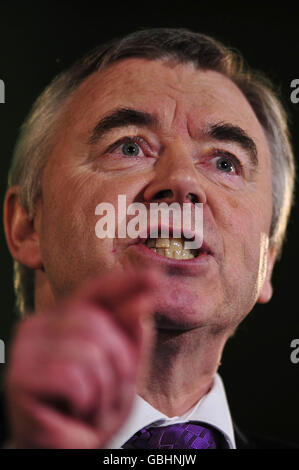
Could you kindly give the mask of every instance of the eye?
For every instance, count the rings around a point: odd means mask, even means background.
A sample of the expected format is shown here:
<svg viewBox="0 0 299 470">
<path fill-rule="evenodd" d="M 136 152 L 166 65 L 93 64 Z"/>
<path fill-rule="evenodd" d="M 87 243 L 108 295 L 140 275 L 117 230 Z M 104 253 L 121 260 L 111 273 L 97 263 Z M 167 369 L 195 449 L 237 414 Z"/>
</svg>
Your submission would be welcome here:
<svg viewBox="0 0 299 470">
<path fill-rule="evenodd" d="M 219 171 L 223 173 L 234 174 L 234 175 L 243 173 L 242 172 L 242 165 L 241 163 L 235 156 L 228 152 L 224 152 L 218 151 L 216 153 L 217 156 L 212 160 L 216 162 L 216 167 Z"/>
<path fill-rule="evenodd" d="M 140 152 L 140 148 L 138 144 L 136 142 L 130 141 L 131 142 L 126 142 L 121 145 L 121 149 L 123 154 L 130 157 L 133 156 L 133 157 L 138 156 L 138 155 Z"/>
<path fill-rule="evenodd" d="M 231 161 L 226 157 L 221 157 L 217 160 L 216 165 L 216 167 L 221 171 L 229 173 L 234 171 L 234 167 Z"/>
<path fill-rule="evenodd" d="M 148 146 L 142 137 L 138 136 L 133 136 L 131 137 L 128 136 L 121 138 L 112 144 L 105 152 L 112 153 L 119 157 L 143 157 L 145 156 L 143 148 L 146 148 L 148 153 Z"/>
</svg>

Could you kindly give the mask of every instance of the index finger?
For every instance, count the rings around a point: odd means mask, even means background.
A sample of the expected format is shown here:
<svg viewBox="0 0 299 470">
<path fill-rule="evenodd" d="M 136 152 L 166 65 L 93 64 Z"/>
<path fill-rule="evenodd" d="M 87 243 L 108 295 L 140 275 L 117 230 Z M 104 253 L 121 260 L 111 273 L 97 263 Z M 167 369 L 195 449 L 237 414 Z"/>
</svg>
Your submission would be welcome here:
<svg viewBox="0 0 299 470">
<path fill-rule="evenodd" d="M 77 292 L 76 296 L 83 298 L 100 306 L 105 309 L 110 310 L 115 308 L 122 302 L 126 302 L 137 295 L 153 293 L 159 290 L 162 273 L 156 269 L 137 269 L 131 270 L 124 271 L 116 270 L 106 275 L 99 275 L 86 281 L 80 290 Z"/>
</svg>

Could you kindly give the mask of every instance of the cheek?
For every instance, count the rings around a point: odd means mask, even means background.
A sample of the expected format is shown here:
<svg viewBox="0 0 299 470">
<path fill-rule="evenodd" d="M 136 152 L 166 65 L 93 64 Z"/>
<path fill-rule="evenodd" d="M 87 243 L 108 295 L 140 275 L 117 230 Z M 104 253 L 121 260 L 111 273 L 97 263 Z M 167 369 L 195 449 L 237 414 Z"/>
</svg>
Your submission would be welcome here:
<svg viewBox="0 0 299 470">
<path fill-rule="evenodd" d="M 235 195 L 227 195 L 217 207 L 215 211 L 215 218 L 219 231 L 222 236 L 225 255 L 230 260 L 234 259 L 234 263 L 240 264 L 240 270 L 243 266 L 249 271 L 254 272 L 258 270 L 260 255 L 261 238 L 269 234 L 272 210 L 272 201 L 268 194 L 257 196 L 256 194 L 252 194 L 244 198 L 238 197 Z"/>
<path fill-rule="evenodd" d="M 95 234 L 95 226 L 97 219 L 95 212 L 95 208 L 98 200 L 95 189 L 89 183 L 84 190 L 79 190 L 77 185 L 66 184 L 64 188 L 57 192 L 49 190 L 46 197 L 43 201 L 40 241 L 42 255 L 46 270 L 56 283 L 55 276 L 60 280 L 60 284 L 65 284 L 67 278 L 80 278 L 84 272 L 88 271 L 95 258 L 97 258 L 104 253 L 107 240 L 98 240 Z"/>
<path fill-rule="evenodd" d="M 54 180 L 48 174 L 43 189 L 44 191 L 40 238 L 43 261 L 47 271 L 55 284 L 64 285 L 71 280 L 79 279 L 99 269 L 110 269 L 115 261 L 113 246 L 114 240 L 110 238 L 101 239 L 96 236 L 95 230 L 96 224 L 100 217 L 94 213 L 97 205 L 102 202 L 111 203 L 116 210 L 118 194 L 127 194 L 127 203 L 131 202 L 130 192 L 139 193 L 136 187 L 136 177 L 129 180 L 128 178 L 123 179 L 97 174 L 86 169 L 74 169 L 71 174 L 60 175 Z M 46 181 L 56 181 L 50 185 Z"/>
<path fill-rule="evenodd" d="M 239 208 L 239 204 L 237 199 L 236 198 L 228 197 L 228 202 L 229 206 L 233 209 L 237 209 Z"/>
</svg>

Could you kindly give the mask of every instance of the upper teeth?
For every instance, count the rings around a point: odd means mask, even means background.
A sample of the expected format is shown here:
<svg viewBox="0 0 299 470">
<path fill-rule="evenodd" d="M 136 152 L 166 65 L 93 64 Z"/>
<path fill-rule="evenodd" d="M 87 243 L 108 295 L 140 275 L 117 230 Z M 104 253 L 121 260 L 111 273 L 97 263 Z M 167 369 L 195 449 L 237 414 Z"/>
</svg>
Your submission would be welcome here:
<svg viewBox="0 0 299 470">
<path fill-rule="evenodd" d="M 169 258 L 182 259 L 189 259 L 194 258 L 198 254 L 198 250 L 192 250 L 184 248 L 184 241 L 180 238 L 156 238 L 154 239 L 148 238 L 146 242 L 147 246 L 152 249 L 159 254 L 165 256 Z"/>
</svg>

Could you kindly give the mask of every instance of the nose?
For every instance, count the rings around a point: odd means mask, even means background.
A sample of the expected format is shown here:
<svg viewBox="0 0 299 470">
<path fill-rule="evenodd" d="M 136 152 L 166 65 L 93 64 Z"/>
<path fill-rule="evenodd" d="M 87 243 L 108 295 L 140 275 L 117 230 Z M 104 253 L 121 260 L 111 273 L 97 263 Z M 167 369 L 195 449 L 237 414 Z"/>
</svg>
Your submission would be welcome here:
<svg viewBox="0 0 299 470">
<path fill-rule="evenodd" d="M 173 202 L 185 203 L 189 202 L 196 203 L 206 203 L 206 194 L 200 180 L 199 172 L 196 168 L 193 160 L 188 149 L 180 145 L 172 148 L 160 158 L 156 165 L 155 171 L 155 175 L 144 191 L 144 198 L 146 202 L 165 202 L 169 204 Z"/>
</svg>

